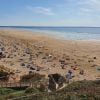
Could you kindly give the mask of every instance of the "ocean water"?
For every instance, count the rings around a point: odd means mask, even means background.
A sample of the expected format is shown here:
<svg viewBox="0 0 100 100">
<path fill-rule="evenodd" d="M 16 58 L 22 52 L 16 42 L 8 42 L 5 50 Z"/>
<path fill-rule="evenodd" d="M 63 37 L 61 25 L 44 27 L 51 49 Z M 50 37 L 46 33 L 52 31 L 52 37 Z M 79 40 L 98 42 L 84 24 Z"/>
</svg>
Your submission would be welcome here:
<svg viewBox="0 0 100 100">
<path fill-rule="evenodd" d="M 62 38 L 68 40 L 100 40 L 100 27 L 48 27 L 34 26 L 35 27 L 29 26 L 0 26 L 0 28 L 15 28 L 25 30 L 30 30 L 34 32 L 41 32 L 42 34 L 46 34 L 60 38 Z"/>
</svg>

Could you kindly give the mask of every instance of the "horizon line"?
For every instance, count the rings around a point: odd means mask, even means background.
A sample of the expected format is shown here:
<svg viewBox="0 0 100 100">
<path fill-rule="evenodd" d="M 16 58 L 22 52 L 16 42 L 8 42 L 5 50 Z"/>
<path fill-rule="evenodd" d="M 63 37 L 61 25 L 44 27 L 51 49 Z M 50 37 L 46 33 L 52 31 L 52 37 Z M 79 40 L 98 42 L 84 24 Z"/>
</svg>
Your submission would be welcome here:
<svg viewBox="0 0 100 100">
<path fill-rule="evenodd" d="M 92 27 L 96 28 L 100 28 L 100 26 L 43 26 L 35 25 L 37 26 L 33 25 L 27 25 L 29 26 L 23 25 L 2 25 L 4 26 L 0 26 L 1 27 L 17 27 L 15 28 L 20 27 L 27 27 L 25 28 L 30 27 L 83 27 L 92 28 Z"/>
</svg>

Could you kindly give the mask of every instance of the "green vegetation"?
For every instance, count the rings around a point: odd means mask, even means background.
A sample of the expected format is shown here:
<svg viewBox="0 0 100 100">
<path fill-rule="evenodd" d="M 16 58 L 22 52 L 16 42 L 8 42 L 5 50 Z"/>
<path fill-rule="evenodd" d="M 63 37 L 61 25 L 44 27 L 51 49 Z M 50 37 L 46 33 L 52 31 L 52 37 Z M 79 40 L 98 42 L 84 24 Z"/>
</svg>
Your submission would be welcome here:
<svg viewBox="0 0 100 100">
<path fill-rule="evenodd" d="M 34 87 L 34 88 L 19 89 L 1 88 L 0 91 L 0 100 L 7 100 L 9 98 L 17 98 L 13 100 L 34 100 L 32 99 L 37 100 L 100 100 L 100 81 L 87 81 L 85 80 L 83 81 L 74 82 L 68 85 L 63 89 L 58 91 L 47 93 L 49 92 L 43 92 L 39 90 L 40 89 Z"/>
<path fill-rule="evenodd" d="M 0 88 L 0 100 L 6 100 L 10 98 L 13 98 L 24 95 L 24 90 L 18 90 L 10 88 Z"/>
<path fill-rule="evenodd" d="M 25 93 L 39 93 L 39 90 L 36 88 L 27 88 L 25 91 Z"/>
<path fill-rule="evenodd" d="M 0 91 L 0 95 L 7 95 L 7 94 L 15 92 L 15 90 L 8 88 L 1 88 Z"/>
<path fill-rule="evenodd" d="M 100 88 L 100 81 L 89 81 L 83 80 L 85 81 L 80 81 L 74 82 L 70 84 L 65 88 L 64 89 L 63 91 L 67 92 L 71 92 L 76 91 L 74 92 L 82 91 L 86 90 L 84 91 L 88 90 L 88 91 L 95 88 L 97 86 L 99 86 Z M 91 92 L 92 92 L 92 91 L 91 90 Z"/>
</svg>

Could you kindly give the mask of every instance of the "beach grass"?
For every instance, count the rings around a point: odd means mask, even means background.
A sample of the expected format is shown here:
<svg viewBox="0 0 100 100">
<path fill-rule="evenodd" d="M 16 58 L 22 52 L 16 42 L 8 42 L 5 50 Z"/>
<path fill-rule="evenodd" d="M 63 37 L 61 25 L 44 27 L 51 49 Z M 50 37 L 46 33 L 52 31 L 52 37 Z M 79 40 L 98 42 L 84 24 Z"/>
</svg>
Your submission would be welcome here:
<svg viewBox="0 0 100 100">
<path fill-rule="evenodd" d="M 51 92 L 52 93 L 42 92 L 40 91 L 34 87 L 35 88 L 27 88 L 23 90 L 17 90 L 5 88 L 0 89 L 0 100 L 10 99 L 15 98 L 14 100 L 32 100 L 32 97 L 35 100 L 35 99 L 38 100 L 99 100 L 100 98 L 100 81 L 88 81 L 84 80 L 86 81 L 81 81 L 73 82 L 67 86 L 63 89 L 59 91 Z M 4 92 L 1 92 L 2 91 Z"/>
</svg>

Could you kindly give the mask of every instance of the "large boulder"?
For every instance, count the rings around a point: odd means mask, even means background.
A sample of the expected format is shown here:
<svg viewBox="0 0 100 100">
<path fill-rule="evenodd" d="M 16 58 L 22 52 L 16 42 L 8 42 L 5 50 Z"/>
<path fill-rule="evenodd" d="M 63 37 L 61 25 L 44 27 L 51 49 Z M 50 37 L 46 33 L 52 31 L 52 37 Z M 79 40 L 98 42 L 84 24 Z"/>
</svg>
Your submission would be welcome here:
<svg viewBox="0 0 100 100">
<path fill-rule="evenodd" d="M 0 58 L 5 58 L 7 56 L 4 54 L 2 53 L 4 52 L 0 52 Z"/>
<path fill-rule="evenodd" d="M 64 83 L 66 83 L 66 81 L 65 77 L 60 75 L 61 74 L 56 73 L 54 74 L 50 74 L 48 75 L 49 79 L 49 84 L 48 88 L 52 91 L 54 91 L 58 88 L 62 86 L 63 86 Z"/>
<path fill-rule="evenodd" d="M 9 79 L 9 73 L 7 72 L 5 72 L 1 70 L 0 73 L 0 81 L 8 81 Z"/>
</svg>

